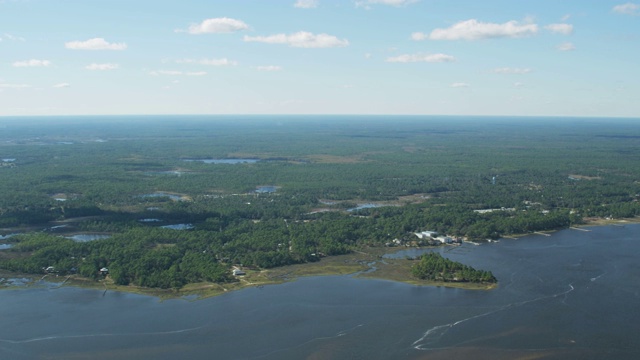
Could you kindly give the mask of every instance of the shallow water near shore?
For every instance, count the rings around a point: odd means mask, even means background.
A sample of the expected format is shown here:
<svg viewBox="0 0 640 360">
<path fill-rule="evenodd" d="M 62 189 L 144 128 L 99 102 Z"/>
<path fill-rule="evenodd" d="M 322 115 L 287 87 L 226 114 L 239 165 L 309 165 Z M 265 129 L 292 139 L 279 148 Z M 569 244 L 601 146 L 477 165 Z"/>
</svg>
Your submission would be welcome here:
<svg viewBox="0 0 640 360">
<path fill-rule="evenodd" d="M 589 232 L 567 229 L 548 236 L 535 235 L 478 246 L 468 244 L 437 249 L 445 256 L 477 268 L 491 270 L 499 280 L 498 288 L 489 292 L 437 287 L 422 287 L 389 281 L 336 276 L 302 278 L 289 283 L 246 289 L 203 300 L 179 299 L 161 301 L 154 297 L 117 292 L 67 287 L 56 288 L 32 285 L 15 290 L 0 292 L 0 357 L 14 359 L 48 358 L 137 359 L 295 359 L 306 358 L 343 359 L 441 358 L 510 359 L 522 357 L 552 359 L 599 359 L 603 358 L 632 359 L 640 357 L 640 342 L 636 335 L 640 329 L 640 313 L 636 310 L 640 297 L 640 225 L 591 227 Z"/>
</svg>

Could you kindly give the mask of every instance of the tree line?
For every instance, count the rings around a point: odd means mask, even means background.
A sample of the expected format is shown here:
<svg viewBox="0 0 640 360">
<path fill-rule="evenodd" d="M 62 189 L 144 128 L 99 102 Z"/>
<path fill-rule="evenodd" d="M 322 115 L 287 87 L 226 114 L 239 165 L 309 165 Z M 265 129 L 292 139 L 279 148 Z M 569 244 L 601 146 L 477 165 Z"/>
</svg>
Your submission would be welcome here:
<svg viewBox="0 0 640 360">
<path fill-rule="evenodd" d="M 471 267 L 451 260 L 443 257 L 439 254 L 435 252 L 431 252 L 421 256 L 417 264 L 413 265 L 411 271 L 414 277 L 424 280 L 450 282 L 494 283 L 498 281 L 490 271 L 481 270 L 477 270 Z"/>
</svg>

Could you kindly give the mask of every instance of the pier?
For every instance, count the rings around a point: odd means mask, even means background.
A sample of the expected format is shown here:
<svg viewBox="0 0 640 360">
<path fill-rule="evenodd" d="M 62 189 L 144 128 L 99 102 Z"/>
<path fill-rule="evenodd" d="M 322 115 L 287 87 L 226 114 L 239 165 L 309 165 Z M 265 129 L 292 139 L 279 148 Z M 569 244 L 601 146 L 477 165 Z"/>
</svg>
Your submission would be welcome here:
<svg viewBox="0 0 640 360">
<path fill-rule="evenodd" d="M 581 231 L 587 232 L 591 232 L 591 230 L 577 227 L 570 227 L 570 229 Z"/>
</svg>

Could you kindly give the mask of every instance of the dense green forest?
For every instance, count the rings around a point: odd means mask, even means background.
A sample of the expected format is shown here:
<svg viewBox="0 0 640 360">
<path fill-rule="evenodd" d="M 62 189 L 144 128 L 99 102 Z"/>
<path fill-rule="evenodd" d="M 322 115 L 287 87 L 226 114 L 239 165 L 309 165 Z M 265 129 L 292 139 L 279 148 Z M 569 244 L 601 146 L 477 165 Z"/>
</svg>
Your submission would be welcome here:
<svg viewBox="0 0 640 360">
<path fill-rule="evenodd" d="M 431 252 L 421 256 L 419 262 L 412 267 L 412 273 L 416 278 L 434 281 L 453 282 L 493 283 L 497 282 L 497 280 L 490 271 L 481 270 L 477 270 L 473 268 L 443 257 L 437 253 Z"/>
<path fill-rule="evenodd" d="M 0 240 L 10 248 L 0 250 L 0 269 L 39 274 L 50 265 L 60 273 L 76 273 L 99 279 L 98 268 L 107 267 L 115 283 L 170 288 L 201 281 L 220 282 L 234 281 L 231 266 L 266 268 L 314 261 L 366 247 L 384 246 L 397 238 L 403 245 L 424 245 L 413 233 L 428 230 L 476 241 L 496 239 L 504 235 L 563 228 L 584 222 L 589 217 L 629 218 L 639 215 L 640 177 L 640 128 L 635 121 L 608 119 L 498 118 L 355 116 L 220 116 L 92 117 L 0 118 L 0 235 L 17 234 Z M 105 239 L 84 242 L 69 238 L 81 234 L 110 235 Z"/>
</svg>

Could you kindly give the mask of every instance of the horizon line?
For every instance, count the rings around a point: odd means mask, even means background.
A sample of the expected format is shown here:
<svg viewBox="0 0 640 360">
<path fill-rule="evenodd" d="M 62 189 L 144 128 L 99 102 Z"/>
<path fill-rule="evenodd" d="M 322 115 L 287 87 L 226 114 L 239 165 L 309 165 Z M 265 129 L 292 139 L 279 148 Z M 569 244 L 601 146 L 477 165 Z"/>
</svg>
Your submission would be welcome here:
<svg viewBox="0 0 640 360">
<path fill-rule="evenodd" d="M 613 116 L 591 115 L 503 115 L 443 114 L 371 114 L 363 113 L 359 114 L 349 113 L 337 113 L 317 114 L 301 113 L 297 114 L 285 113 L 266 113 L 262 114 L 250 113 L 236 113 L 232 114 L 218 113 L 184 114 L 179 113 L 169 114 L 126 114 L 36 114 L 4 115 L 0 115 L 0 119 L 15 118 L 79 117 L 150 117 L 154 116 L 167 117 L 183 116 L 194 117 L 208 116 L 215 117 L 233 117 L 237 116 L 256 117 L 276 116 L 291 117 L 299 116 L 304 117 L 340 116 L 343 117 L 385 117 L 389 116 L 404 117 L 454 117 L 458 118 L 465 117 L 488 118 L 505 118 L 509 117 L 516 118 L 552 118 L 585 119 L 619 119 L 640 120 L 640 115 L 636 116 Z"/>
</svg>

